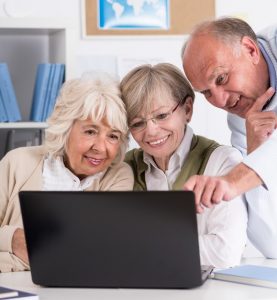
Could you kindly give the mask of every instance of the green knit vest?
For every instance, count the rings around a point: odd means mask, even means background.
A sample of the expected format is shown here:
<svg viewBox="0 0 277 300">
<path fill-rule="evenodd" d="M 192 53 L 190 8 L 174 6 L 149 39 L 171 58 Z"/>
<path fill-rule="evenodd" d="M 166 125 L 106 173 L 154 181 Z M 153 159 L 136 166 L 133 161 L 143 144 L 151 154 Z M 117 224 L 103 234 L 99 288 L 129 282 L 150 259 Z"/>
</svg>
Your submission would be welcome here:
<svg viewBox="0 0 277 300">
<path fill-rule="evenodd" d="M 192 141 L 190 151 L 178 177 L 173 185 L 173 190 L 182 190 L 183 186 L 187 179 L 193 175 L 199 175 L 203 174 L 204 170 L 211 154 L 219 145 L 219 144 L 212 140 L 210 140 L 201 136 L 194 135 Z M 143 153 L 142 149 L 134 149 L 126 153 L 125 160 L 128 164 L 132 167 L 134 175 L 134 190 L 139 191 L 146 190 L 145 173 L 148 167 L 146 163 L 143 160 Z"/>
</svg>

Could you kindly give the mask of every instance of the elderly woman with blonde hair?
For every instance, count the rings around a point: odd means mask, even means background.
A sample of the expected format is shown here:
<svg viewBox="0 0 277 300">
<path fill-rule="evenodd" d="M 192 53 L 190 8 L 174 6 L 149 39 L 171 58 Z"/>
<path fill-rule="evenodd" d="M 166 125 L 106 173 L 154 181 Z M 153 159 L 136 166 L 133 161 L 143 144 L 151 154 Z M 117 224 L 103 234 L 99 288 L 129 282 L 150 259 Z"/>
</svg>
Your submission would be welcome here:
<svg viewBox="0 0 277 300">
<path fill-rule="evenodd" d="M 222 146 L 215 142 L 204 137 L 194 134 L 193 129 L 188 125 L 192 117 L 193 111 L 194 93 L 188 81 L 179 69 L 172 64 L 163 63 L 152 66 L 148 65 L 142 65 L 130 71 L 123 79 L 121 83 L 122 97 L 126 106 L 130 131 L 140 148 L 129 151 L 126 155 L 125 161 L 129 163 L 133 170 L 135 178 L 134 190 L 182 190 L 185 182 L 192 175 L 200 174 L 211 175 L 223 175 L 242 159 L 238 150 L 227 146 Z M 233 201 L 226 202 L 214 207 L 205 209 L 202 214 L 197 216 L 199 239 L 200 257 L 202 265 L 212 265 L 219 268 L 225 268 L 239 264 L 245 245 L 246 239 L 247 213 L 242 196 Z"/>
<path fill-rule="evenodd" d="M 67 190 L 72 191 L 81 190 L 86 191 L 131 190 L 133 186 L 133 174 L 131 169 L 126 163 L 122 162 L 126 150 L 128 129 L 125 108 L 120 96 L 118 83 L 106 75 L 102 75 L 95 78 L 88 76 L 66 82 L 62 88 L 53 112 L 48 121 L 44 145 L 40 146 L 18 148 L 7 153 L 5 157 L 0 161 L 0 176 L 1 180 L 0 193 L 0 272 L 16 271 L 29 269 L 25 239 L 19 205 L 18 192 L 24 190 Z"/>
</svg>

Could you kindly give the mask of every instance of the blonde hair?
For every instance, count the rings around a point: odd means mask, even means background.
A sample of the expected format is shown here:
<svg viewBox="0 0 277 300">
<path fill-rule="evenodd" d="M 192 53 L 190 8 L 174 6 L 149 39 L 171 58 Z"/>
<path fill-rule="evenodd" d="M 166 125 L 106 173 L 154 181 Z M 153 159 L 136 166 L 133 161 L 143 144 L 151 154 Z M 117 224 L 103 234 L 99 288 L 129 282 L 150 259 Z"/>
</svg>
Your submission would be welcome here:
<svg viewBox="0 0 277 300">
<path fill-rule="evenodd" d="M 112 165 L 115 165 L 123 160 L 126 151 L 128 131 L 126 111 L 121 96 L 118 82 L 106 74 L 94 76 L 87 74 L 80 78 L 71 80 L 64 83 L 56 102 L 53 113 L 47 121 L 48 125 L 45 136 L 45 144 L 47 152 L 53 156 L 64 156 L 66 151 L 68 138 L 72 127 L 76 120 L 85 120 L 89 118 L 93 121 L 98 122 L 104 119 L 108 124 L 112 128 L 119 131 L 122 139 L 120 149 L 118 154 Z"/>
<path fill-rule="evenodd" d="M 180 70 L 172 64 L 166 63 L 162 63 L 152 66 L 148 64 L 139 66 L 130 71 L 122 80 L 120 86 L 122 94 L 122 98 L 126 106 L 128 118 L 128 124 L 143 110 L 149 111 L 155 98 L 159 96 L 162 98 L 166 95 L 170 96 L 177 103 L 184 104 L 187 97 L 190 96 L 194 101 L 194 93 L 188 81 Z"/>
</svg>

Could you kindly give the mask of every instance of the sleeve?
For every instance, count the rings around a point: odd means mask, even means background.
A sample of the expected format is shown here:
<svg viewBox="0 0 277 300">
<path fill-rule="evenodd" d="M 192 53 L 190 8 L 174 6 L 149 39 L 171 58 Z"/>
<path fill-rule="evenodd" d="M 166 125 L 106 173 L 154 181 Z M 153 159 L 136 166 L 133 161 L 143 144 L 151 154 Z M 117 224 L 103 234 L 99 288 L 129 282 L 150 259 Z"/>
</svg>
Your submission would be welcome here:
<svg viewBox="0 0 277 300">
<path fill-rule="evenodd" d="M 0 232 L 0 272 L 4 272 L 24 270 L 28 269 L 28 266 L 22 261 L 18 258 L 12 254 L 12 238 L 15 231 L 19 227 L 8 223 L 6 214 L 9 204 L 10 199 L 9 184 L 9 179 L 11 180 L 12 176 L 10 176 L 10 159 L 10 155 L 6 155 L 0 162 L 0 215 L 0 225 L 1 223 Z"/>
<path fill-rule="evenodd" d="M 200 230 L 199 239 L 200 259 L 202 265 L 212 265 L 217 268 L 225 268 L 232 267 L 239 264 L 246 244 L 247 237 L 246 233 L 247 225 L 247 213 L 245 205 L 240 197 L 239 197 L 229 202 L 224 202 L 204 212 L 205 216 L 197 216 L 205 219 L 201 221 L 207 225 Z"/>
<path fill-rule="evenodd" d="M 5 220 L 10 198 L 9 191 L 9 178 L 10 168 L 9 157 L 7 154 L 0 162 L 0 178 L 1 182 L 0 187 L 0 221 L 1 225 L 0 230 L 0 251 L 3 252 L 11 252 L 12 250 L 11 243 L 13 234 L 17 227 L 13 226 L 8 226 L 4 220 Z"/>
<path fill-rule="evenodd" d="M 246 138 L 242 128 L 246 128 L 241 118 L 228 114 L 228 123 L 232 133 L 232 142 L 233 146 L 239 149 L 245 156 L 242 162 L 252 169 L 262 178 L 264 185 L 248 191 L 245 195 L 248 212 L 248 237 L 253 244 L 265 257 L 277 259 L 277 187 L 275 174 L 277 169 L 277 132 L 276 130 L 268 140 L 248 156 L 245 155 L 246 143 Z"/>
<path fill-rule="evenodd" d="M 275 176 L 277 168 L 277 132 L 276 129 L 269 139 L 261 145 L 254 151 L 248 155 L 244 158 L 243 163 L 252 169 L 260 176 L 268 190 L 276 189 L 277 188 L 276 184 L 276 180 Z"/>
<path fill-rule="evenodd" d="M 202 215 L 198 215 L 199 238 L 200 258 L 202 264 L 212 265 L 218 268 L 225 268 L 240 264 L 240 260 L 244 250 L 247 239 L 247 212 L 243 196 L 240 196 L 228 202 L 223 201 L 218 205 L 206 210 Z M 206 175 L 222 175 L 227 173 L 233 166 L 241 161 L 242 157 L 238 150 L 229 147 L 221 146 L 216 149 L 212 154 L 209 160 L 204 173 Z"/>
<path fill-rule="evenodd" d="M 254 151 L 248 155 L 247 155 L 246 151 L 247 147 L 246 143 L 246 139 L 245 120 L 237 116 L 228 113 L 228 125 L 232 133 L 231 138 L 231 142 L 233 146 L 237 149 L 243 154 L 244 158 L 242 162 L 257 173 L 263 181 L 268 190 L 276 188 L 275 180 L 274 175 L 277 168 L 277 133 L 276 129 L 269 139 L 261 145 Z"/>
<path fill-rule="evenodd" d="M 0 252 L 0 272 L 4 272 L 23 271 L 30 270 L 29 266 L 24 262 L 14 255 L 10 253 L 6 252 Z"/>
<path fill-rule="evenodd" d="M 106 190 L 115 191 L 133 190 L 134 182 L 134 177 L 133 172 L 131 168 L 127 163 L 124 162 L 120 164 L 119 168 L 114 169 L 114 172 L 111 173 L 110 183 L 108 189 Z"/>
</svg>

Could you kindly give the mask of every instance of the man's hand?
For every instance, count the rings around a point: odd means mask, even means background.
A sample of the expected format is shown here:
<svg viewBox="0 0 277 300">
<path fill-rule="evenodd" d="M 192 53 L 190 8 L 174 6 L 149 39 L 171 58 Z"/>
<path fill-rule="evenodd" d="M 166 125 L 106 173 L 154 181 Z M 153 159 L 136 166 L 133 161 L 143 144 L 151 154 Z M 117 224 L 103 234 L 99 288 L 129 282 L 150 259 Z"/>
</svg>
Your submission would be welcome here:
<svg viewBox="0 0 277 300">
<path fill-rule="evenodd" d="M 201 214 L 204 210 L 204 207 L 211 207 L 215 204 L 219 203 L 223 200 L 228 201 L 235 197 L 237 194 L 235 187 L 230 184 L 225 177 L 217 177 L 198 175 L 194 175 L 188 179 L 184 186 L 184 190 L 189 190 L 195 192 L 195 199 L 196 211 Z"/>
<path fill-rule="evenodd" d="M 276 113 L 272 111 L 262 111 L 262 109 L 265 104 L 272 96 L 275 92 L 273 88 L 269 88 L 266 92 L 255 101 L 252 106 L 248 111 L 246 115 L 246 124 L 247 146 L 247 153 L 249 154 L 257 148 L 264 142 L 265 142 L 277 127 L 277 120 Z"/>
<path fill-rule="evenodd" d="M 19 228 L 14 232 L 14 234 L 12 240 L 12 248 L 13 254 L 25 262 L 25 263 L 29 264 L 29 262 L 26 244 L 24 230 Z"/>
<path fill-rule="evenodd" d="M 184 190 L 194 191 L 195 197 L 196 212 L 202 213 L 205 207 L 211 207 L 215 204 L 219 204 L 222 200 L 227 201 L 231 200 L 236 197 L 255 187 L 259 186 L 262 182 L 261 178 L 251 169 L 244 164 L 240 163 L 235 167 L 227 174 L 223 176 L 213 176 L 195 175 L 189 178 L 187 182 L 184 185 Z"/>
</svg>

